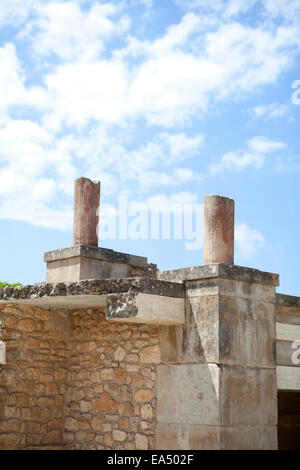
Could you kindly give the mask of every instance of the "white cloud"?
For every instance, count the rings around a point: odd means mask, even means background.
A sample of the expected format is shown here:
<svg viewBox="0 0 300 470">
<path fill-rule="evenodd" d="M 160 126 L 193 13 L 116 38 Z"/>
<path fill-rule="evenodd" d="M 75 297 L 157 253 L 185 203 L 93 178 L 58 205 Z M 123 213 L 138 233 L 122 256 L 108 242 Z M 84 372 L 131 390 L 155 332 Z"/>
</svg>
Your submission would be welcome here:
<svg viewBox="0 0 300 470">
<path fill-rule="evenodd" d="M 286 144 L 282 142 L 276 141 L 271 140 L 263 136 L 257 136 L 247 141 L 247 145 L 252 151 L 259 152 L 265 154 L 273 152 L 282 149 L 286 147 Z"/>
<path fill-rule="evenodd" d="M 253 108 L 253 111 L 257 117 L 265 117 L 268 119 L 273 118 L 282 117 L 286 115 L 289 109 L 290 108 L 286 105 L 278 103 L 272 103 L 268 105 L 260 105 Z"/>
<path fill-rule="evenodd" d="M 182 191 L 180 192 L 168 195 L 164 194 L 157 194 L 153 196 L 147 198 L 140 202 L 130 202 L 130 210 L 135 211 L 133 210 L 139 211 L 144 210 L 160 212 L 182 212 L 185 205 L 189 205 L 198 204 L 198 198 L 197 194 L 186 191 Z"/>
<path fill-rule="evenodd" d="M 212 165 L 211 168 L 212 173 L 216 173 L 224 170 L 239 171 L 250 165 L 256 168 L 261 168 L 264 162 L 264 156 L 260 154 L 247 152 L 237 151 L 239 152 L 228 152 L 223 155 L 220 164 Z"/>
<path fill-rule="evenodd" d="M 237 0 L 222 2 L 197 2 L 198 7 L 210 8 L 209 16 L 203 15 L 201 11 L 187 13 L 179 21 L 150 39 L 143 40 L 132 30 L 126 16 L 127 2 L 65 1 L 0 1 L 0 21 L 19 23 L 30 15 L 27 24 L 21 31 L 15 46 L 9 43 L 0 48 L 0 146 L 1 164 L 0 177 L 2 200 L 0 216 L 10 215 L 43 224 L 43 211 L 54 224 L 51 214 L 68 213 L 75 177 L 84 174 L 93 178 L 96 173 L 104 181 L 103 194 L 112 195 L 120 188 L 140 196 L 162 186 L 177 186 L 179 195 L 184 184 L 202 181 L 202 175 L 192 167 L 186 167 L 181 161 L 198 156 L 205 137 L 200 133 L 188 136 L 179 126 L 195 119 L 199 120 L 209 108 L 222 100 L 240 99 L 263 85 L 273 83 L 290 66 L 299 47 L 299 33 L 286 9 L 288 3 L 276 2 L 277 10 L 272 10 L 272 19 L 282 11 L 284 22 L 259 20 L 251 25 L 238 23 L 236 16 L 245 10 L 247 4 Z M 215 172 L 225 169 L 238 171 L 251 165 L 257 168 L 262 166 L 266 154 L 284 148 L 284 144 L 260 137 L 248 141 L 243 149 L 224 154 L 221 161 L 210 170 Z M 146 129 L 143 138 L 133 145 L 134 125 L 152 125 L 151 132 Z M 22 199 L 21 210 L 16 210 L 17 198 Z M 27 84 L 32 82 L 40 84 L 33 87 Z"/>
<path fill-rule="evenodd" d="M 17 58 L 15 48 L 13 44 L 5 44 L 0 50 L 0 87 L 1 91 L 0 110 L 0 117 L 4 117 L 6 114 L 9 107 L 15 105 L 24 103 L 24 96 L 25 90 L 23 85 L 23 81 L 20 63 Z"/>
<path fill-rule="evenodd" d="M 104 48 L 104 42 L 115 35 L 121 35 L 128 29 L 129 21 L 126 16 L 122 16 L 117 20 L 113 19 L 120 9 L 112 2 L 103 3 L 93 2 L 88 10 L 82 10 L 77 0 L 71 0 L 66 2 L 62 2 L 54 1 L 38 6 L 36 10 L 36 17 L 31 22 L 27 23 L 26 27 L 19 36 L 23 38 L 27 36 L 31 38 L 33 49 L 38 55 L 43 55 L 54 54 L 65 60 L 71 60 L 78 58 L 83 61 L 96 57 Z"/>
<path fill-rule="evenodd" d="M 247 11 L 251 9 L 255 4 L 259 0 L 247 0 L 249 1 L 241 0 L 230 0 L 226 1 L 222 0 L 209 0 L 211 1 L 203 0 L 175 0 L 176 3 L 184 8 L 188 9 L 192 9 L 196 10 L 199 9 L 203 12 L 207 12 L 216 13 L 225 17 L 231 17 Z"/>
<path fill-rule="evenodd" d="M 7 120 L 0 128 L 0 193 L 1 197 L 0 212 L 0 217 L 26 221 L 44 227 L 64 229 L 70 227 L 71 220 L 70 215 L 71 207 L 67 197 L 70 192 L 70 187 L 73 183 L 76 172 L 71 162 L 65 137 L 59 141 L 37 124 L 29 120 Z"/>
<path fill-rule="evenodd" d="M 111 57 L 100 59 L 96 57 L 103 44 L 102 37 L 95 38 L 99 28 L 89 28 L 90 12 L 83 12 L 73 3 L 68 2 L 75 10 L 74 18 L 76 29 L 65 19 L 61 19 L 61 35 L 56 32 L 48 33 L 33 35 L 34 44 L 44 52 L 55 49 L 62 57 L 73 60 L 58 66 L 45 76 L 48 100 L 44 108 L 49 121 L 55 122 L 57 127 L 63 122 L 80 127 L 93 120 L 111 124 L 119 124 L 129 120 L 144 118 L 149 124 L 170 127 L 180 125 L 205 112 L 211 103 L 239 97 L 260 86 L 274 82 L 278 77 L 292 62 L 296 51 L 299 51 L 299 35 L 297 29 L 290 25 L 266 28 L 263 24 L 252 27 L 233 22 L 218 25 L 213 29 L 203 30 L 203 17 L 194 13 L 186 13 L 178 24 L 170 26 L 159 39 L 141 41 L 133 37 L 126 37 L 127 45 L 113 50 Z M 118 34 L 118 21 L 112 26 L 111 35 Z M 60 21 L 55 18 L 54 25 Z"/>
<path fill-rule="evenodd" d="M 35 6 L 38 4 L 39 0 L 0 0 L 0 24 L 10 23 L 16 25 L 22 22 L 27 18 L 31 11 L 33 11 Z"/>
<path fill-rule="evenodd" d="M 252 256 L 256 255 L 263 247 L 265 243 L 265 240 L 263 236 L 258 230 L 251 228 L 245 223 L 236 224 L 235 231 L 235 238 L 238 254 L 248 259 Z"/>
<path fill-rule="evenodd" d="M 182 133 L 172 133 L 174 134 L 166 133 L 161 133 L 160 136 L 161 139 L 166 142 L 169 147 L 171 157 L 176 161 L 188 158 L 198 153 L 204 141 L 205 137 L 201 134 L 197 134 L 192 137 L 188 137 L 185 133 L 181 132 Z"/>
<path fill-rule="evenodd" d="M 300 4 L 298 0 L 263 0 L 263 4 L 266 10 L 266 14 L 276 18 L 280 17 L 285 19 L 299 22 L 300 18 Z"/>
<path fill-rule="evenodd" d="M 210 169 L 213 174 L 226 170 L 229 171 L 240 171 L 249 166 L 253 166 L 257 169 L 261 168 L 264 163 L 266 154 L 285 148 L 287 146 L 283 142 L 273 141 L 263 136 L 256 136 L 246 142 L 246 149 L 240 149 L 235 152 L 228 152 L 223 155 L 219 163 L 211 165 Z"/>
<path fill-rule="evenodd" d="M 200 181 L 202 176 L 192 169 L 185 167 L 176 167 L 177 163 L 194 156 L 199 152 L 199 148 L 203 142 L 204 136 L 200 134 L 190 137 L 183 133 L 166 133 L 160 134 L 152 141 L 135 149 L 128 151 L 125 142 L 119 137 L 100 128 L 86 138 L 78 139 L 73 152 L 87 164 L 86 170 L 90 174 L 94 171 L 101 175 L 105 173 L 107 178 L 109 173 L 122 188 L 132 187 L 134 181 L 134 191 L 141 193 L 151 191 L 154 187 L 166 185 L 171 186 L 176 186 L 192 181 Z M 117 184 L 113 186 L 115 192 Z"/>
<path fill-rule="evenodd" d="M 15 45 L 11 43 L 7 43 L 2 47 L 0 47 L 0 88 L 1 92 L 0 109 L 0 121 L 7 118 L 9 112 L 12 107 L 23 109 L 29 107 L 39 110 L 45 106 L 47 102 L 47 99 L 43 89 L 40 87 L 26 87 L 25 82 L 27 77 L 17 56 Z"/>
</svg>

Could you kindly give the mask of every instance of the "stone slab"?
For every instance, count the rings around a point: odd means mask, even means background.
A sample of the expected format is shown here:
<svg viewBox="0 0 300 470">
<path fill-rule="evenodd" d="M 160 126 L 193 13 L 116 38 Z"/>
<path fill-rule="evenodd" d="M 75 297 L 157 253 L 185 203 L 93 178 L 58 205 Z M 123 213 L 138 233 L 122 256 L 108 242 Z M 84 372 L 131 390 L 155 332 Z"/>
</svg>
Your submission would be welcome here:
<svg viewBox="0 0 300 470">
<path fill-rule="evenodd" d="M 279 286 L 279 275 L 273 273 L 265 272 L 255 269 L 222 263 L 216 263 L 214 264 L 190 267 L 166 271 L 158 271 L 157 278 L 163 280 L 167 280 L 177 282 L 182 282 L 186 281 L 219 277 L 222 278 L 239 280 L 243 281 L 274 285 L 275 286 Z"/>
<path fill-rule="evenodd" d="M 278 390 L 295 390 L 300 391 L 300 367 L 278 366 L 276 367 L 277 381 L 277 386 Z"/>
<path fill-rule="evenodd" d="M 275 367 L 275 308 L 274 304 L 237 296 L 219 295 L 200 295 L 202 286 L 198 287 L 198 296 L 194 296 L 194 292 L 190 290 L 187 283 L 186 320 L 182 337 L 182 362 L 205 362 L 231 365 L 255 367 Z"/>
<path fill-rule="evenodd" d="M 184 323 L 184 299 L 171 297 L 140 293 L 134 294 L 130 292 L 125 294 L 108 294 L 106 306 L 106 319 L 111 321 L 139 323 L 161 325 L 180 325 Z"/>
<path fill-rule="evenodd" d="M 276 339 L 280 340 L 293 341 L 300 341 L 300 325 L 291 324 L 285 323 L 276 323 Z"/>
<path fill-rule="evenodd" d="M 276 321 L 279 323 L 287 323 L 296 325 L 300 325 L 300 308 L 296 307 L 279 305 L 277 303 L 276 308 Z"/>
<path fill-rule="evenodd" d="M 156 448 L 159 450 L 277 450 L 277 426 L 211 426 L 191 425 L 172 423 L 158 423 L 156 430 Z"/>
<path fill-rule="evenodd" d="M 219 401 L 218 397 L 219 389 L 219 379 L 218 366 L 214 364 L 196 364 L 168 365 L 160 364 L 157 369 L 157 421 L 160 423 L 171 423 L 192 424 L 213 425 L 220 424 Z"/>
<path fill-rule="evenodd" d="M 44 254 L 44 261 L 49 262 L 80 256 L 85 257 L 92 258 L 100 260 L 107 261 L 130 264 L 131 265 L 141 267 L 147 267 L 147 258 L 130 254 L 125 253 L 117 252 L 113 250 L 89 245 L 75 245 L 75 246 L 49 251 Z"/>
<path fill-rule="evenodd" d="M 241 367 L 219 366 L 215 364 L 162 364 L 158 366 L 157 397 L 157 420 L 161 423 L 193 424 L 202 425 L 225 425 L 234 426 L 238 425 L 255 426 L 277 426 L 277 389 L 275 369 L 264 369 Z"/>
<path fill-rule="evenodd" d="M 137 277 L 135 278 L 99 280 L 86 280 L 71 282 L 45 283 L 39 283 L 25 286 L 7 287 L 0 289 L 0 301 L 6 302 L 14 301 L 27 300 L 32 301 L 32 300 L 50 297 L 64 297 L 78 295 L 99 295 L 115 293 L 138 292 L 142 292 L 148 294 L 165 296 L 179 298 L 185 298 L 185 289 L 182 284 L 164 281 L 160 281 L 149 278 Z"/>
<path fill-rule="evenodd" d="M 276 296 L 276 302 L 278 305 L 282 305 L 288 307 L 292 307 L 299 308 L 300 310 L 300 297 L 277 293 Z"/>
</svg>

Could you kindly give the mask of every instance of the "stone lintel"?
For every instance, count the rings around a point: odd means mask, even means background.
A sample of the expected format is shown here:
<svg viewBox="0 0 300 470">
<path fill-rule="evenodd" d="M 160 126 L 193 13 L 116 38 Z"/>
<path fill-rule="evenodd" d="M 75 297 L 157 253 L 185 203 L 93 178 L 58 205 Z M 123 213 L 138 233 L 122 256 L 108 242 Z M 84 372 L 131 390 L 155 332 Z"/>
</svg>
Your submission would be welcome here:
<svg viewBox="0 0 300 470">
<path fill-rule="evenodd" d="M 185 290 L 183 285 L 164 281 L 159 281 L 148 278 L 127 278 L 129 279 L 90 280 L 62 283 L 43 283 L 25 286 L 19 286 L 12 288 L 8 287 L 0 289 L 0 303 L 24 304 L 30 306 L 37 306 L 47 309 L 56 307 L 68 309 L 83 308 L 102 308 L 107 310 L 107 319 L 126 322 L 176 325 L 184 323 L 184 294 Z M 123 305 L 117 312 L 116 305 Z"/>
<path fill-rule="evenodd" d="M 44 261 L 49 262 L 71 258 L 78 257 L 85 257 L 100 260 L 121 263 L 129 264 L 137 267 L 146 268 L 148 263 L 147 262 L 147 258 L 130 254 L 117 252 L 113 250 L 89 245 L 75 245 L 75 246 L 49 251 L 44 254 Z"/>
<path fill-rule="evenodd" d="M 277 305 L 281 305 L 287 307 L 292 307 L 299 308 L 300 310 L 300 297 L 296 296 L 289 295 L 277 293 L 276 296 L 276 303 Z"/>
<path fill-rule="evenodd" d="M 106 305 L 106 319 L 112 321 L 164 325 L 183 325 L 185 320 L 185 302 L 183 298 L 178 298 L 140 293 L 134 293 L 129 292 L 125 294 L 109 294 Z"/>
<path fill-rule="evenodd" d="M 158 271 L 157 278 L 161 280 L 167 280 L 178 283 L 180 282 L 191 281 L 214 278 L 223 278 L 233 280 L 266 284 L 277 286 L 279 285 L 279 275 L 273 273 L 265 272 L 255 269 L 235 265 L 231 265 L 223 263 L 213 263 L 215 264 L 189 267 L 166 271 Z"/>
</svg>

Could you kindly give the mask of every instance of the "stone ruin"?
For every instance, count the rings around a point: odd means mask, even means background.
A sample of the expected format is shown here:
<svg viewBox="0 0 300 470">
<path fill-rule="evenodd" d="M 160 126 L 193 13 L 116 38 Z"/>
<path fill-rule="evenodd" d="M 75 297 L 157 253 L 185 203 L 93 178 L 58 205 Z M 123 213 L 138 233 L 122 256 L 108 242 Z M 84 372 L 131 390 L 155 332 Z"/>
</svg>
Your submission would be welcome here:
<svg viewBox="0 0 300 470">
<path fill-rule="evenodd" d="M 0 449 L 111 449 L 115 450 L 156 449 L 300 449 L 300 369 L 294 349 L 300 342 L 300 298 L 276 293 L 279 275 L 234 265 L 234 201 L 228 198 L 217 196 L 206 196 L 204 202 L 204 265 L 161 271 L 145 258 L 98 247 L 97 227 L 99 219 L 100 184 L 80 177 L 75 183 L 74 226 L 74 246 L 45 253 L 47 268 L 46 283 L 0 289 L 0 337 L 2 349 L 0 368 Z"/>
</svg>

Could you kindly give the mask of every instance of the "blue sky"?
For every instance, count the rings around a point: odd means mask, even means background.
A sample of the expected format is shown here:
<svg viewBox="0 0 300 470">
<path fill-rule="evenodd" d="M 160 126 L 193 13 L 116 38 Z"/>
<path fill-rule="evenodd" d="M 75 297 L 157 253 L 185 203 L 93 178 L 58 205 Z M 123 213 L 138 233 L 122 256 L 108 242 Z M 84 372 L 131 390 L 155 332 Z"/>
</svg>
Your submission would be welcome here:
<svg viewBox="0 0 300 470">
<path fill-rule="evenodd" d="M 76 177 L 85 176 L 102 182 L 100 219 L 103 224 L 113 208 L 117 208 L 119 196 L 127 196 L 129 204 L 165 210 L 176 204 L 203 204 L 204 194 L 217 194 L 234 198 L 236 206 L 236 240 L 235 263 L 281 274 L 279 292 L 300 295 L 299 276 L 300 211 L 299 207 L 300 23 L 300 0 L 294 0 L 126 0 L 122 1 L 70 0 L 0 0 L 0 222 L 1 252 L 0 277 L 1 281 L 29 283 L 45 281 L 44 251 L 72 245 L 73 184 Z M 101 246 L 145 256 L 162 270 L 203 263 L 202 249 L 186 250 L 185 240 L 130 239 L 124 240 L 112 239 L 98 240 Z"/>
</svg>

